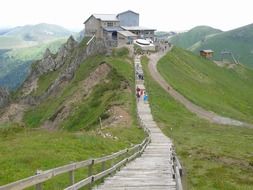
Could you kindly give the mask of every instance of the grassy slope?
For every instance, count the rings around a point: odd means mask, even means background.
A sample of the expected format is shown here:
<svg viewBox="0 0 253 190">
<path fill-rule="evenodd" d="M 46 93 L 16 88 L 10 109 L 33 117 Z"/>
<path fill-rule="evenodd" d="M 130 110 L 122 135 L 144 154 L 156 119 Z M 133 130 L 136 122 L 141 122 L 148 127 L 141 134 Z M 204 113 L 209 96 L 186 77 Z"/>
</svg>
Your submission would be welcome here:
<svg viewBox="0 0 253 190">
<path fill-rule="evenodd" d="M 214 59 L 219 60 L 221 59 L 220 52 L 224 50 L 226 50 L 230 51 L 234 54 L 235 58 L 239 60 L 239 62 L 240 62 L 247 65 L 251 67 L 253 67 L 253 56 L 252 52 L 253 46 L 253 24 L 252 24 L 237 29 L 225 32 L 219 34 L 206 39 L 204 42 L 199 42 L 191 47 L 190 46 L 190 50 L 196 52 L 194 53 L 199 53 L 200 48 L 201 49 L 212 49 L 215 51 L 214 55 Z M 231 60 L 228 56 L 224 58 Z"/>
<path fill-rule="evenodd" d="M 207 37 L 205 36 L 216 34 L 221 32 L 220 30 L 216 29 L 206 26 L 199 26 L 187 31 L 189 32 L 182 33 L 172 37 L 170 40 L 173 44 L 183 48 L 188 48 L 197 42 L 205 39 Z"/>
<path fill-rule="evenodd" d="M 252 87 L 253 83 L 253 71 L 240 66 L 233 69 L 222 68 L 210 61 L 195 55 L 190 52 L 174 47 L 171 53 L 167 54 L 164 58 L 161 59 L 158 65 L 158 70 L 167 81 L 177 90 L 193 102 L 219 114 L 253 123 L 253 103 L 252 99 L 253 93 Z"/>
<path fill-rule="evenodd" d="M 98 118 L 106 107 L 102 107 L 94 105 L 94 107 L 87 107 L 87 101 L 94 103 L 93 99 L 84 100 L 78 108 L 64 125 L 73 132 L 61 131 L 45 131 L 38 129 L 29 129 L 31 128 L 21 129 L 18 127 L 13 127 L 3 126 L 0 133 L 0 167 L 4 168 L 0 173 L 0 185 L 9 182 L 34 174 L 36 169 L 47 169 L 78 160 L 83 160 L 92 157 L 98 157 L 102 155 L 106 155 L 129 146 L 140 142 L 144 137 L 144 132 L 140 129 L 136 127 L 137 124 L 136 115 L 134 94 L 122 92 L 117 84 L 111 93 L 116 97 L 106 101 L 102 98 L 106 105 L 111 103 L 123 106 L 130 114 L 132 118 L 132 123 L 127 127 L 118 126 L 113 128 L 108 128 L 101 130 L 105 133 L 109 133 L 118 138 L 110 139 L 104 139 L 93 130 L 86 132 L 80 132 L 78 128 L 84 128 L 86 123 L 91 128 L 96 127 Z M 46 119 L 53 113 L 66 97 L 71 96 L 78 88 L 78 82 L 87 77 L 89 73 L 97 67 L 100 62 L 106 60 L 114 69 L 114 74 L 112 76 L 117 77 L 116 79 L 124 78 L 129 84 L 134 91 L 133 69 L 133 65 L 128 63 L 126 57 L 115 56 L 113 57 L 95 56 L 90 58 L 81 65 L 70 85 L 65 88 L 61 96 L 58 96 L 57 99 L 50 99 L 37 108 L 27 112 L 25 116 L 25 122 L 28 126 L 37 127 L 41 122 L 41 120 Z M 57 180 L 46 184 L 47 189 L 63 189 L 68 181 L 68 175 L 64 175 Z M 77 179 L 81 179 L 85 176 L 87 171 L 80 171 L 84 173 L 77 173 Z M 86 115 L 77 117 L 80 111 L 89 109 Z M 98 85 L 93 91 L 100 90 L 102 85 Z M 109 89 L 105 94 L 111 94 Z M 74 125 L 75 123 L 76 128 L 69 128 Z M 43 82 L 47 83 L 50 81 L 46 80 Z M 111 81 L 108 85 L 112 85 Z"/>
<path fill-rule="evenodd" d="M 66 164 L 75 161 L 79 161 L 110 154 L 133 144 L 139 143 L 144 136 L 142 130 L 133 126 L 128 128 L 124 128 L 120 127 L 101 130 L 105 133 L 109 133 L 118 138 L 117 140 L 109 138 L 103 138 L 95 132 L 85 132 L 73 133 L 61 131 L 49 132 L 50 131 L 24 129 L 16 128 L 12 128 L 0 131 L 0 165 L 1 169 L 0 174 L 0 185 L 4 184 L 33 175 L 37 169 L 47 170 L 48 169 Z M 63 189 L 62 187 L 68 183 L 68 175 L 64 175 L 55 181 L 52 181 L 47 184 L 46 189 L 57 189 L 51 187 L 56 184 L 58 189 Z M 86 175 L 84 170 L 82 174 L 77 173 L 77 179 Z"/>
<path fill-rule="evenodd" d="M 211 124 L 204 120 L 200 119 L 190 112 L 170 96 L 152 79 L 147 69 L 147 59 L 143 59 L 145 75 L 145 84 L 149 94 L 152 112 L 156 121 L 158 122 L 165 134 L 172 138 L 176 147 L 176 151 L 179 156 L 182 163 L 185 168 L 187 181 L 187 189 L 192 189 L 196 190 L 200 189 L 211 190 L 232 190 L 239 189 L 248 190 L 252 189 L 253 183 L 253 158 L 252 153 L 253 147 L 252 143 L 253 139 L 253 130 L 249 129 L 215 125 Z"/>
</svg>

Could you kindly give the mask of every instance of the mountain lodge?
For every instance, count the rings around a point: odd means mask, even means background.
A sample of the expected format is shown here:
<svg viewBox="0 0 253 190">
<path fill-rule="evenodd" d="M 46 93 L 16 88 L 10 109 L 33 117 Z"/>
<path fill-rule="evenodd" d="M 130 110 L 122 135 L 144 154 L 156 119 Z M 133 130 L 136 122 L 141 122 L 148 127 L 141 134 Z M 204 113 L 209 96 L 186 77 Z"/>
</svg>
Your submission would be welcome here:
<svg viewBox="0 0 253 190">
<path fill-rule="evenodd" d="M 154 40 L 154 35 L 155 29 L 152 29 L 139 26 L 139 14 L 130 10 L 117 14 L 93 14 L 84 22 L 85 26 L 85 35 L 90 37 L 94 35 L 98 38 L 102 38 L 109 44 L 112 46 L 117 46 L 126 44 L 130 44 L 137 38 Z"/>
</svg>

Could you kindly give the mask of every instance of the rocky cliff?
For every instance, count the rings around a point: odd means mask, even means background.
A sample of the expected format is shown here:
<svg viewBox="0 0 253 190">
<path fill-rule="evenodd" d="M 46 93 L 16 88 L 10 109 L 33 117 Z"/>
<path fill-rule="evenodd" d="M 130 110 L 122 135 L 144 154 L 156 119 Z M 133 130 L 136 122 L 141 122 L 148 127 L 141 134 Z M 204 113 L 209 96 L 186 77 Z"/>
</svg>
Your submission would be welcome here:
<svg viewBox="0 0 253 190">
<path fill-rule="evenodd" d="M 8 104 L 9 100 L 9 93 L 7 89 L 3 88 L 0 87 L 0 108 L 1 108 Z"/>
<path fill-rule="evenodd" d="M 81 43 L 76 42 L 72 36 L 71 36 L 66 43 L 62 45 L 62 46 L 57 54 L 53 54 L 47 49 L 42 59 L 34 63 L 30 74 L 27 79 L 24 83 L 22 87 L 22 101 L 29 104 L 36 104 L 41 100 L 47 97 L 53 92 L 56 91 L 63 82 L 70 81 L 73 77 L 76 70 L 83 61 L 89 56 L 97 54 L 106 53 L 107 50 L 104 42 L 100 40 L 93 39 L 88 45 L 87 43 L 87 39 L 84 39 Z M 59 70 L 57 69 L 61 69 L 61 70 L 57 78 L 52 82 L 48 88 L 43 94 L 38 97 L 31 96 L 31 93 L 36 89 L 38 78 L 42 75 L 52 71 Z"/>
</svg>

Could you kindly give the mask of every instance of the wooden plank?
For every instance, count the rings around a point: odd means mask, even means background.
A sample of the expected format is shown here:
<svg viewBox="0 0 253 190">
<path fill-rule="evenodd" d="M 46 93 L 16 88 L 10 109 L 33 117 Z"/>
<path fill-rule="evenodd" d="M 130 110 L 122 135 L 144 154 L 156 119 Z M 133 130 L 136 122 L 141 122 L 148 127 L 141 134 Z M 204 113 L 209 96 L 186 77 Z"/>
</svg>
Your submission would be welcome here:
<svg viewBox="0 0 253 190">
<path fill-rule="evenodd" d="M 91 176 L 87 178 L 83 180 L 82 180 L 75 184 L 64 189 L 65 190 L 77 190 L 89 184 L 93 181 L 93 177 Z"/>
<path fill-rule="evenodd" d="M 114 159 L 124 154 L 129 150 L 127 149 L 125 149 L 116 153 L 111 154 L 113 155 L 105 156 L 100 158 L 94 159 L 94 164 L 97 164 L 103 162 L 108 161 L 112 159 Z"/>
</svg>

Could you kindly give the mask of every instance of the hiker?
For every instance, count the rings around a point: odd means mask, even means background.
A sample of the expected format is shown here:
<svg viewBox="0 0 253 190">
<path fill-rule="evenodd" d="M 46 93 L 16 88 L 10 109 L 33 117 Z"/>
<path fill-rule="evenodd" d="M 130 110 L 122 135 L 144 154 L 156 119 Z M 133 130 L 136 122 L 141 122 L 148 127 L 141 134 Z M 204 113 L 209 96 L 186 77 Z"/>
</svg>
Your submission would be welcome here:
<svg viewBox="0 0 253 190">
<path fill-rule="evenodd" d="M 136 93 L 137 101 L 138 103 L 140 98 L 140 93 L 138 92 Z"/>
<path fill-rule="evenodd" d="M 148 96 L 146 92 L 144 92 L 144 99 L 143 97 L 144 103 L 147 103 L 148 99 Z"/>
<path fill-rule="evenodd" d="M 141 89 L 137 86 L 136 91 L 138 93 L 139 93 Z"/>
<path fill-rule="evenodd" d="M 144 90 L 142 88 L 140 91 L 140 96 L 142 96 L 144 92 Z"/>
</svg>

